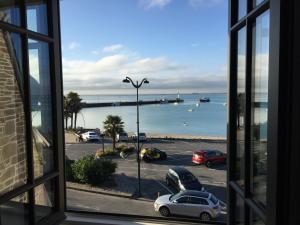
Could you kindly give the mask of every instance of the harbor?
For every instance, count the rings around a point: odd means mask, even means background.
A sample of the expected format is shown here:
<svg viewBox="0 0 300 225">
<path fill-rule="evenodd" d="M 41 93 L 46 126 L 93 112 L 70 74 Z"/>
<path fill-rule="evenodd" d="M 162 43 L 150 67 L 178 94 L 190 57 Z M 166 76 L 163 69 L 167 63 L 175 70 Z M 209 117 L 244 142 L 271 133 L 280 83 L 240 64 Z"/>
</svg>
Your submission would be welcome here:
<svg viewBox="0 0 300 225">
<path fill-rule="evenodd" d="M 137 105 L 137 101 L 120 101 L 118 102 L 100 102 L 92 103 L 82 102 L 81 106 L 83 107 L 81 108 L 89 108 L 104 107 L 123 106 L 135 106 Z M 174 104 L 183 103 L 184 101 L 183 99 L 177 98 L 175 99 L 169 99 L 151 100 L 139 100 L 139 105 L 145 105 L 162 104 Z"/>
</svg>

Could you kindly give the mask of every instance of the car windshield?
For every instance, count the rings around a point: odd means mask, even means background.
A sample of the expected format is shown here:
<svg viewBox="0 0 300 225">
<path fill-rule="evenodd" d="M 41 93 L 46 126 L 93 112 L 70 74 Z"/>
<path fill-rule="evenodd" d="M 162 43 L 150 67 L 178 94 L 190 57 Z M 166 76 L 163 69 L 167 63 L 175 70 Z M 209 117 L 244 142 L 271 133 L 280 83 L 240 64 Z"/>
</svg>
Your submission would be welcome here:
<svg viewBox="0 0 300 225">
<path fill-rule="evenodd" d="M 123 136 L 127 136 L 127 133 L 121 133 L 118 135 Z"/>
<path fill-rule="evenodd" d="M 90 132 L 89 135 L 96 135 L 96 133 L 92 132 Z"/>
<path fill-rule="evenodd" d="M 181 196 L 182 193 L 180 191 L 179 193 L 171 195 L 169 199 L 171 201 L 173 201 Z"/>
<path fill-rule="evenodd" d="M 218 199 L 213 195 L 211 195 L 210 200 L 215 204 L 219 203 L 218 202 Z"/>
<path fill-rule="evenodd" d="M 142 136 L 146 136 L 146 134 L 145 133 L 141 133 L 138 135 Z"/>
<path fill-rule="evenodd" d="M 187 173 L 185 173 L 181 175 L 181 180 L 184 182 L 191 182 L 197 180 L 196 178 L 193 174 Z"/>
</svg>

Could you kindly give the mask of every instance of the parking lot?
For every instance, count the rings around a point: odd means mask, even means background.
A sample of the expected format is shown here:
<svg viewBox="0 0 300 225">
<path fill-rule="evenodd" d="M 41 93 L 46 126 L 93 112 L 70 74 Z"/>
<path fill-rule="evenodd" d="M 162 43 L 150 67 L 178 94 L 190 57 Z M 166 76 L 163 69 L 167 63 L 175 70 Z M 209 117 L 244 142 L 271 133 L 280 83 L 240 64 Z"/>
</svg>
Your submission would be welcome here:
<svg viewBox="0 0 300 225">
<path fill-rule="evenodd" d="M 192 156 L 194 150 L 205 149 L 217 149 L 223 152 L 226 152 L 226 143 L 223 141 L 211 141 L 189 140 L 172 140 L 154 139 L 143 143 L 143 147 L 155 147 L 166 152 L 168 156 L 166 160 L 160 161 L 154 161 L 149 163 L 141 162 L 141 187 L 142 197 L 151 201 L 153 201 L 160 195 L 176 193 L 176 190 L 166 185 L 165 178 L 168 169 L 175 166 L 183 166 L 195 175 L 204 186 L 207 191 L 212 193 L 226 205 L 226 165 L 216 165 L 211 168 L 207 168 L 206 166 L 193 164 L 191 160 Z M 136 155 L 134 154 L 124 159 L 118 156 L 113 157 L 112 160 L 118 163 L 118 167 L 115 176 L 116 184 L 115 191 L 122 192 L 136 192 L 138 184 L 137 174 L 137 166 Z M 79 144 L 68 144 L 66 147 L 66 155 L 71 159 L 77 159 L 89 154 L 94 154 L 97 150 L 102 149 L 102 144 L 88 143 L 83 143 Z M 108 141 L 104 146 L 112 146 Z M 131 214 L 139 214 L 136 209 Z M 129 147 L 134 143 L 128 143 Z M 112 206 L 107 209 L 108 213 L 110 209 Z"/>
</svg>

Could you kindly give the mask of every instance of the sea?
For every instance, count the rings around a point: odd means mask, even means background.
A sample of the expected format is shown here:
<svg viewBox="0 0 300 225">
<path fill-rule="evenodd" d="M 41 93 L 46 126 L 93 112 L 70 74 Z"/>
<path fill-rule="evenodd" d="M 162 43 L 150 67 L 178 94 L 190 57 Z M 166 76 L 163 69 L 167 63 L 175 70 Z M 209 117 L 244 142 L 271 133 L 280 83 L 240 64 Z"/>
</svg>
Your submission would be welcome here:
<svg viewBox="0 0 300 225">
<path fill-rule="evenodd" d="M 144 132 L 148 134 L 172 134 L 181 135 L 179 134 L 198 136 L 203 136 L 226 137 L 227 117 L 228 110 L 227 103 L 227 93 L 207 93 L 203 94 L 195 93 L 193 94 L 180 94 L 180 98 L 184 100 L 184 103 L 174 104 L 164 104 L 144 105 L 140 106 L 140 132 Z M 121 117 L 124 123 L 125 132 L 136 132 L 136 106 L 113 106 L 111 107 L 85 108 L 78 114 L 77 122 L 77 126 L 91 129 L 98 128 L 103 131 L 103 123 L 108 115 L 117 115 Z M 136 101 L 136 95 L 82 95 L 83 102 L 91 103 L 96 102 L 109 102 L 132 101 Z M 177 94 L 143 94 L 138 97 L 142 100 L 176 99 Z M 210 99 L 210 103 L 200 103 L 199 100 L 202 96 Z"/>
</svg>

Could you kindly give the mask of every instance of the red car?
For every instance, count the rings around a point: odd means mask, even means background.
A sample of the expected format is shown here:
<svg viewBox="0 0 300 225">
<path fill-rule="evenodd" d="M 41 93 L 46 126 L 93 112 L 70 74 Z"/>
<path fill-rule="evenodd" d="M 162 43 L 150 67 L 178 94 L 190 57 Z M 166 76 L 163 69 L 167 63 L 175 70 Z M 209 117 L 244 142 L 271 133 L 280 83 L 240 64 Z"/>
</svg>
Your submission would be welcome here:
<svg viewBox="0 0 300 225">
<path fill-rule="evenodd" d="M 193 153 L 192 162 L 198 164 L 204 164 L 208 167 L 210 167 L 214 164 L 219 163 L 226 163 L 226 154 L 220 151 L 216 150 L 198 150 Z"/>
</svg>

